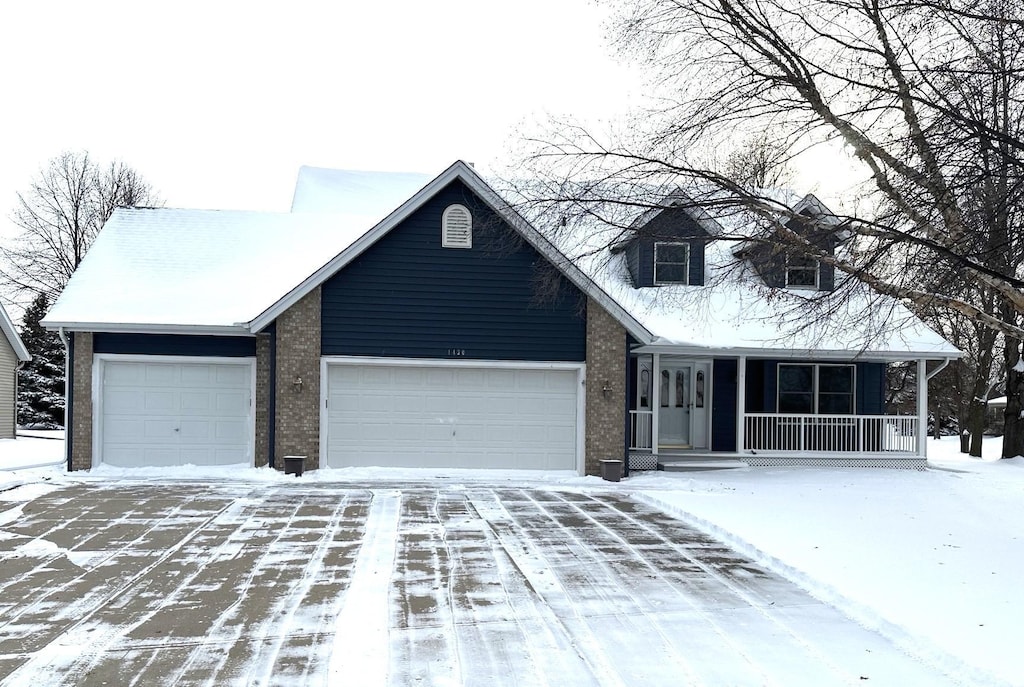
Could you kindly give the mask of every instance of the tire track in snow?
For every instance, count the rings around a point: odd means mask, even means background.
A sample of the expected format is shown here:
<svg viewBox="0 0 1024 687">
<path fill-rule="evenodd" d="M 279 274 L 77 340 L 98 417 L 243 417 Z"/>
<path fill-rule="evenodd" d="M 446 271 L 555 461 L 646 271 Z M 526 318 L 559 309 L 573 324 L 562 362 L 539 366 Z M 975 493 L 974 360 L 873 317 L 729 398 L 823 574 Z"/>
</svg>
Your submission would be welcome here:
<svg viewBox="0 0 1024 687">
<path fill-rule="evenodd" d="M 335 621 L 333 646 L 324 685 L 331 686 L 345 684 L 386 685 L 389 671 L 389 643 L 391 574 L 394 569 L 402 491 L 374 489 L 366 519 L 364 540 L 357 557 L 350 585 L 344 595 L 343 603 Z"/>
<path fill-rule="evenodd" d="M 552 601 L 570 599 L 570 593 L 552 572 L 543 550 L 526 533 L 525 529 L 506 508 L 503 504 L 483 504 L 478 500 L 474 504 L 478 514 L 487 525 L 515 570 L 524 580 L 532 602 L 544 624 L 564 637 L 564 645 L 570 647 L 579 660 L 579 666 L 587 671 L 590 684 L 623 687 L 631 684 L 620 679 L 614 662 L 606 651 L 605 643 L 591 629 L 579 614 L 574 612 L 569 618 L 563 618 L 552 608 Z M 558 683 L 571 678 L 574 685 L 584 685 L 578 672 L 558 676 Z M 534 655 L 544 659 L 544 646 L 533 648 Z"/>
<path fill-rule="evenodd" d="M 538 685 L 596 684 L 600 682 L 597 671 L 604 667 L 591 660 L 576 640 L 578 633 L 570 631 L 549 606 L 542 592 L 550 579 L 539 579 L 538 568 L 534 563 L 537 556 L 523 540 L 523 533 L 514 527 L 512 517 L 492 490 L 475 492 L 469 496 L 469 504 L 488 529 L 494 548 L 494 560 L 507 604 L 512 611 Z"/>
<path fill-rule="evenodd" d="M 20 685 L 63 685 L 75 680 L 79 673 L 72 669 L 76 666 L 91 665 L 107 642 L 99 637 L 116 633 L 117 628 L 106 627 L 93 623 L 93 618 L 120 597 L 132 592 L 138 581 L 176 554 L 196 537 L 212 522 L 235 504 L 229 499 L 220 509 L 204 518 L 192 527 L 172 546 L 168 548 L 148 564 L 117 584 L 105 593 L 94 597 L 92 605 L 75 621 L 64 627 L 58 635 L 6 678 L 3 684 Z M 127 545 L 118 550 L 116 555 L 130 551 L 131 545 L 141 541 L 144 537 L 184 508 L 183 503 Z M 186 504 L 199 497 L 195 496 L 185 500 Z M 60 587 L 65 590 L 69 585 L 65 584 Z M 80 580 L 86 573 L 74 579 Z"/>
<path fill-rule="evenodd" d="M 274 528 L 274 536 L 269 542 L 260 544 L 263 551 L 241 580 L 233 585 L 236 596 L 235 600 L 219 613 L 212 624 L 205 632 L 202 641 L 191 644 L 191 651 L 168 677 L 158 673 L 156 677 L 172 685 L 186 682 L 183 677 L 200 662 L 208 662 L 199 670 L 213 680 L 223 668 L 231 650 L 238 641 L 245 627 L 241 624 L 227 632 L 221 630 L 243 604 L 256 576 L 262 569 L 262 564 L 274 549 L 273 545 L 283 537 L 289 524 L 304 502 L 300 501 L 288 516 L 284 526 Z M 150 621 L 160 612 L 173 611 L 175 606 L 179 604 L 182 596 L 192 591 L 188 588 L 205 572 L 203 564 L 195 560 L 192 572 L 179 582 L 172 592 L 164 597 L 157 607 L 148 611 L 133 624 L 123 628 L 122 636 Z M 233 530 L 218 547 L 210 552 L 210 558 L 216 560 L 235 549 L 238 541 L 247 539 L 237 536 L 254 517 L 240 508 L 238 521 Z M 153 651 L 149 659 L 132 681 L 132 686 L 155 678 L 147 673 L 160 658 L 159 651 Z M 244 507 L 252 504 L 240 503 Z"/>
<path fill-rule="evenodd" d="M 311 610 L 303 604 L 307 601 L 314 583 L 323 574 L 325 559 L 334 542 L 334 537 L 352 499 L 352 493 L 345 493 L 334 509 L 308 561 L 302 569 L 298 582 L 290 587 L 288 595 L 280 601 L 267 619 L 260 624 L 258 631 L 250 635 L 249 642 L 256 642 L 257 650 L 250 660 L 250 667 L 242 684 L 263 686 L 275 683 L 274 677 L 282 678 L 276 682 L 285 685 L 306 684 L 309 677 L 309 669 L 320 657 L 326 664 L 330 654 L 325 651 L 323 656 L 308 657 L 302 676 L 287 676 L 275 669 L 286 641 L 298 636 L 293 630 L 296 612 L 300 609 Z M 338 616 L 345 593 L 343 590 L 336 602 L 327 604 L 331 610 L 325 610 L 323 616 L 333 619 Z M 330 628 L 320 625 L 312 636 L 317 639 L 328 633 Z M 224 683 L 212 679 L 206 683 L 215 687 Z"/>
<path fill-rule="evenodd" d="M 506 506 L 512 519 L 535 554 L 543 559 L 548 588 L 557 587 L 561 594 L 541 594 L 563 624 L 571 621 L 570 631 L 576 634 L 584 631 L 587 637 L 600 638 L 585 651 L 604 655 L 612 647 L 617 660 L 598 675 L 602 684 L 608 684 L 610 675 L 620 684 L 640 684 L 650 681 L 658 683 L 669 675 L 687 685 L 703 685 L 678 645 L 678 633 L 664 626 L 662 620 L 645 597 L 631 592 L 619 573 L 610 567 L 594 542 L 584 542 L 578 534 L 583 525 L 552 512 L 552 508 L 567 505 L 560 495 L 542 494 L 543 500 L 532 490 L 520 490 Z M 671 592 L 705 623 L 712 620 L 673 586 Z M 571 505 L 574 514 L 578 514 L 578 507 Z M 717 687 L 721 682 L 708 682 Z M 517 508 L 516 503 L 527 506 Z"/>
<path fill-rule="evenodd" d="M 686 546 L 647 519 L 634 515 L 638 504 L 619 495 L 601 494 L 590 498 L 613 512 L 616 518 L 624 516 L 634 525 L 661 542 L 656 550 L 672 553 L 692 563 L 754 611 L 766 627 L 754 628 L 742 643 L 743 656 L 768 670 L 771 665 L 793 660 L 794 650 L 802 652 L 799 684 L 860 684 L 869 679 L 861 669 L 854 670 L 843 656 L 833 655 L 836 650 L 845 655 L 853 655 L 849 645 L 863 638 L 884 646 L 900 659 L 896 671 L 909 671 L 897 678 L 899 684 L 921 684 L 920 679 L 927 679 L 929 685 L 951 684 L 942 679 L 937 671 L 918 663 L 875 633 L 862 628 L 811 597 L 791 583 L 738 554 L 725 545 L 679 519 L 650 507 L 649 515 L 657 513 L 661 522 L 670 522 L 669 530 L 700 545 Z M 848 628 L 838 646 L 827 651 L 823 629 L 828 621 L 814 614 L 817 609 L 826 609 L 845 621 Z M 802 603 L 776 605 L 766 585 L 775 586 L 777 591 L 786 593 L 787 588 L 806 598 Z M 599 521 L 589 509 L 579 511 L 617 537 L 622 536 Z M 732 639 L 750 626 L 749 622 L 725 630 Z M 861 662 L 873 665 L 873 649 L 867 649 Z M 789 641 L 792 648 L 786 650 L 779 643 Z M 851 633 L 861 635 L 852 641 Z M 792 684 L 792 676 L 784 684 Z"/>
</svg>

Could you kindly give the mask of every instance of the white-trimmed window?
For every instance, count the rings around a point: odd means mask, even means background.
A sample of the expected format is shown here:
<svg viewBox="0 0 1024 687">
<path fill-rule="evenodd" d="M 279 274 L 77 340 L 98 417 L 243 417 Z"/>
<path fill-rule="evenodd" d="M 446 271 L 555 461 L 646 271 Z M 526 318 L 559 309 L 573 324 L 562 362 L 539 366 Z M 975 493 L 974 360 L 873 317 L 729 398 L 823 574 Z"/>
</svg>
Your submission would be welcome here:
<svg viewBox="0 0 1024 687">
<path fill-rule="evenodd" d="M 442 214 L 442 246 L 448 248 L 472 248 L 472 216 L 470 212 L 464 205 L 454 204 L 447 207 Z"/>
<path fill-rule="evenodd" d="M 655 242 L 654 247 L 654 281 L 655 285 L 666 284 L 689 284 L 689 255 L 690 247 L 688 243 Z"/>
<path fill-rule="evenodd" d="M 784 414 L 817 414 L 834 415 L 855 413 L 855 366 L 842 364 L 780 364 L 778 366 L 778 412 Z"/>
<path fill-rule="evenodd" d="M 795 288 L 817 289 L 819 285 L 819 262 L 807 256 L 798 254 L 788 254 L 786 261 L 786 287 Z"/>
</svg>

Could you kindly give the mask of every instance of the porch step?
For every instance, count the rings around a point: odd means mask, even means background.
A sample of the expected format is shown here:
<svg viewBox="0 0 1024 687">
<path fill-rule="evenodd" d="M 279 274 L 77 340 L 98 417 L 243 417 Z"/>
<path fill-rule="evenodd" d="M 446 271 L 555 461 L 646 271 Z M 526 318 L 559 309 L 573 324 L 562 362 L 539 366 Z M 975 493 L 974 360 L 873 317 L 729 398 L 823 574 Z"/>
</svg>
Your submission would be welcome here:
<svg viewBox="0 0 1024 687">
<path fill-rule="evenodd" d="M 719 459 L 713 459 L 711 460 L 683 460 L 667 462 L 659 462 L 658 466 L 658 470 L 674 472 L 721 470 L 744 468 L 750 467 L 747 463 L 739 460 Z"/>
</svg>

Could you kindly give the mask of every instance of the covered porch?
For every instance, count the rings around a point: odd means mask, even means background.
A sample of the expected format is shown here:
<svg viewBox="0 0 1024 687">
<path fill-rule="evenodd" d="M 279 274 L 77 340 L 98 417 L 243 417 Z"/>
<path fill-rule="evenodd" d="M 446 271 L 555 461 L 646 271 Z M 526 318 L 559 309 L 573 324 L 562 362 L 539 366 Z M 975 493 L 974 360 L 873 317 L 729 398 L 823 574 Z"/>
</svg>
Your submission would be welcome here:
<svg viewBox="0 0 1024 687">
<path fill-rule="evenodd" d="M 630 362 L 627 445 L 630 469 L 658 469 L 669 465 L 724 460 L 750 465 L 845 465 L 923 468 L 926 458 L 928 380 L 949 361 L 941 358 L 930 371 L 926 357 L 875 357 L 867 360 L 834 354 L 769 351 L 727 355 L 726 351 L 663 351 L 647 347 L 634 350 Z M 910 401 L 894 409 L 886 393 L 887 368 L 894 363 L 913 365 L 915 383 Z"/>
</svg>

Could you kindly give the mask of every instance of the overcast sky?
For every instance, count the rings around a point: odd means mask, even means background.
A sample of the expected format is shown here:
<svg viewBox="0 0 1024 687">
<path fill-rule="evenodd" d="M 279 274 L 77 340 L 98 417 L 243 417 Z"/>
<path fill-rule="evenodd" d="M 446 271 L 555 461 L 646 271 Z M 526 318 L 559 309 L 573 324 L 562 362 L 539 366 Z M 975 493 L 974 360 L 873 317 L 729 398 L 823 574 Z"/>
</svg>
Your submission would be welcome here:
<svg viewBox="0 0 1024 687">
<path fill-rule="evenodd" d="M 399 0 L 368 2 L 294 0 L 273 2 L 212 0 L 175 2 L 35 0 L 3 3 L 0 13 L 0 76 L 5 105 L 0 130 L 0 213 L 6 234 L 16 192 L 24 190 L 42 165 L 64 150 L 86 150 L 99 162 L 122 159 L 149 180 L 169 207 L 288 211 L 296 171 L 301 164 L 350 169 L 439 172 L 456 159 L 471 161 L 484 171 L 508 160 L 507 147 L 518 131 L 551 112 L 605 119 L 623 111 L 640 86 L 610 54 L 601 11 L 586 0 L 524 0 L 502 4 L 470 0 Z"/>
</svg>

